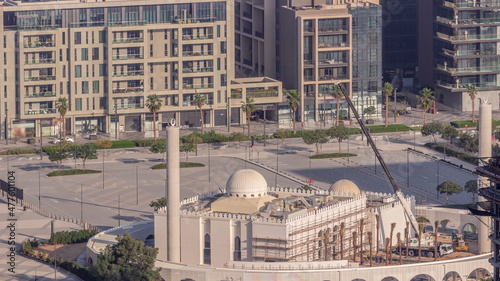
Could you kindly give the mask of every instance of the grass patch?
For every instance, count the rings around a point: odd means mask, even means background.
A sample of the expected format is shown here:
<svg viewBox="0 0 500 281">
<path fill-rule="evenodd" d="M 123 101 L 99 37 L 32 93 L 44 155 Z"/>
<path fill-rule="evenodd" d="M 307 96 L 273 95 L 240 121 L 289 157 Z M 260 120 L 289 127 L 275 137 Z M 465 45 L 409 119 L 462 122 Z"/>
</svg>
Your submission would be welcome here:
<svg viewBox="0 0 500 281">
<path fill-rule="evenodd" d="M 205 167 L 205 165 L 201 163 L 191 162 L 180 162 L 180 168 L 200 167 Z M 153 166 L 150 168 L 154 170 L 157 169 L 166 169 L 166 164 L 158 164 Z"/>
<path fill-rule="evenodd" d="M 465 124 L 469 128 L 473 127 L 477 127 L 478 123 L 471 120 L 465 120 L 463 121 L 454 121 L 450 122 L 451 126 L 455 127 L 456 128 L 465 128 Z M 495 128 L 499 126 L 500 124 L 500 120 L 492 120 L 492 126 Z"/>
<path fill-rule="evenodd" d="M 99 170 L 95 170 L 85 169 L 87 170 L 79 169 L 70 169 L 72 170 L 67 170 L 55 171 L 47 174 L 47 176 L 51 177 L 56 176 L 60 176 L 75 175 L 88 174 L 101 173 L 103 172 Z"/>
<path fill-rule="evenodd" d="M 137 147 L 148 147 L 152 145 L 155 141 L 151 139 L 148 139 L 144 140 L 133 140 L 133 141 Z"/>
<path fill-rule="evenodd" d="M 308 158 L 313 159 L 317 159 L 332 158 L 349 157 L 353 157 L 357 156 L 357 154 L 347 153 L 325 153 L 327 154 L 323 154 L 313 155 Z"/>
<path fill-rule="evenodd" d="M 31 148 L 27 149 L 11 149 L 4 151 L 0 152 L 0 155 L 13 155 L 28 154 L 32 154 L 37 153 L 37 149 Z"/>
<path fill-rule="evenodd" d="M 446 155 L 449 156 L 455 157 L 459 159 L 474 165 L 478 165 L 478 158 L 461 152 L 459 152 L 449 148 L 446 148 Z M 445 152 L 445 148 L 442 144 L 432 143 L 426 143 L 425 146 L 433 150 L 443 153 Z"/>
<path fill-rule="evenodd" d="M 388 125 L 388 127 L 386 127 L 383 125 L 378 125 L 368 126 L 366 127 L 370 129 L 370 133 L 376 133 L 395 132 L 399 132 L 408 131 L 412 129 L 409 126 L 401 124 L 394 124 L 392 125 Z"/>
</svg>

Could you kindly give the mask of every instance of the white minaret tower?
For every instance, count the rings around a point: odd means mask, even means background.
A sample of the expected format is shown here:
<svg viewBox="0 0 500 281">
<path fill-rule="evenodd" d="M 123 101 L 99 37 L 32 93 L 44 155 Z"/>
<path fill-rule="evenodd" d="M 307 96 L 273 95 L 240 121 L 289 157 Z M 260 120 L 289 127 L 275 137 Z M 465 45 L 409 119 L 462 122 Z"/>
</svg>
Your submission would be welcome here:
<svg viewBox="0 0 500 281">
<path fill-rule="evenodd" d="M 166 127 L 166 147 L 167 159 L 166 168 L 167 190 L 167 257 L 169 262 L 180 262 L 180 192 L 180 184 L 179 133 L 179 127 L 173 125 Z"/>
<path fill-rule="evenodd" d="M 479 138 L 479 157 L 492 157 L 492 145 L 491 141 L 492 133 L 492 105 L 480 99 Z M 491 242 L 488 238 L 488 233 L 489 235 L 491 225 L 489 217 L 483 217 L 480 219 L 484 222 L 480 224 L 478 231 L 479 253 L 486 253 L 491 251 Z M 478 186 L 479 188 L 488 186 L 488 182 L 487 178 L 483 177 L 478 177 Z M 486 201 L 484 198 L 480 197 L 479 196 L 478 201 Z"/>
</svg>

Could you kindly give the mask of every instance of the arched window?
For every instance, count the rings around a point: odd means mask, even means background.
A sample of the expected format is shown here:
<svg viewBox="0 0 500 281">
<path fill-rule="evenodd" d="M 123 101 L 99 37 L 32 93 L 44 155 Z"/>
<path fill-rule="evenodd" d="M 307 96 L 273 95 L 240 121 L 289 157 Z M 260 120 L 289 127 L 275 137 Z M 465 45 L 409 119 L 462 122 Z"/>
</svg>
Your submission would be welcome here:
<svg viewBox="0 0 500 281">
<path fill-rule="evenodd" d="M 239 236 L 236 236 L 234 242 L 234 261 L 241 261 L 241 240 Z"/>
<path fill-rule="evenodd" d="M 211 264 L 211 248 L 210 235 L 208 234 L 206 234 L 204 238 L 204 244 L 203 259 L 203 263 L 206 264 Z"/>
</svg>

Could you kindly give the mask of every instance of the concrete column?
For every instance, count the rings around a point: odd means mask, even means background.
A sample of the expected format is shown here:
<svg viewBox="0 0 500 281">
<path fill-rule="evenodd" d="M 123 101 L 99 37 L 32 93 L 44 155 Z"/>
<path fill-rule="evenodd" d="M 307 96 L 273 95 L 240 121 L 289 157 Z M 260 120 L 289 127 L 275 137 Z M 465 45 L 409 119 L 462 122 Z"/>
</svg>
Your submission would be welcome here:
<svg viewBox="0 0 500 281">
<path fill-rule="evenodd" d="M 485 102 L 480 101 L 479 124 L 479 157 L 492 157 L 492 145 L 491 141 L 492 131 L 492 105 Z M 483 224 L 481 222 L 478 232 L 479 252 L 482 253 L 491 252 L 491 242 L 488 238 L 491 226 L 491 219 L 488 217 L 482 217 Z M 488 179 L 484 177 L 478 177 L 479 188 L 488 187 Z M 478 200 L 479 202 L 486 201 L 483 197 L 479 197 Z"/>
<path fill-rule="evenodd" d="M 179 155 L 179 127 L 175 126 L 166 127 L 166 140 L 167 162 L 166 172 L 167 184 L 167 232 L 168 240 L 167 238 L 168 261 L 180 263 L 180 244 L 181 240 L 180 235 L 180 169 L 179 162 L 180 164 Z"/>
</svg>

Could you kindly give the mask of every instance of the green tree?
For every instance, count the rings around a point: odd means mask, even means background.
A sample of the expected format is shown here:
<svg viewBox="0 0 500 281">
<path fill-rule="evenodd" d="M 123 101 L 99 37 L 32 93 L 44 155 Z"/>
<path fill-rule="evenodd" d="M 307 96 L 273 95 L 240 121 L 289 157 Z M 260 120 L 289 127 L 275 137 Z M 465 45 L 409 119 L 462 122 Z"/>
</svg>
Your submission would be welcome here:
<svg viewBox="0 0 500 281">
<path fill-rule="evenodd" d="M 161 108 L 162 106 L 162 102 L 161 98 L 157 95 L 156 94 L 152 94 L 147 96 L 146 104 L 145 105 L 150 111 L 153 115 L 153 122 L 154 138 L 155 142 L 156 140 L 156 125 L 157 121 L 156 120 L 156 116 L 158 112 Z"/>
<path fill-rule="evenodd" d="M 471 98 L 472 104 L 472 118 L 471 118 L 474 123 L 475 121 L 474 117 L 475 107 L 475 101 L 477 93 L 477 90 L 475 86 L 469 84 L 467 87 L 467 92 L 470 98 Z"/>
<path fill-rule="evenodd" d="M 449 197 L 450 196 L 454 194 L 460 194 L 463 190 L 463 188 L 459 185 L 449 180 L 446 181 L 437 186 L 437 191 L 441 194 L 446 194 L 446 205 L 448 205 Z"/>
<path fill-rule="evenodd" d="M 47 150 L 48 156 L 50 161 L 52 162 L 56 162 L 58 166 L 58 171 L 60 171 L 61 165 L 63 161 L 69 158 L 68 147 L 63 144 L 62 145 L 52 148 L 54 149 Z"/>
<path fill-rule="evenodd" d="M 188 136 L 186 140 L 186 141 L 195 145 L 196 157 L 197 155 L 197 147 L 199 143 L 203 143 L 203 139 L 198 132 L 194 132 Z"/>
<path fill-rule="evenodd" d="M 370 116 L 376 114 L 376 108 L 374 106 L 370 106 L 366 108 L 364 108 L 363 112 L 365 115 L 369 115 Z"/>
<path fill-rule="evenodd" d="M 246 135 L 240 132 L 234 132 L 230 134 L 230 139 L 233 141 L 237 141 L 238 143 L 238 149 L 240 146 L 240 142 L 244 141 L 248 141 L 249 139 Z"/>
<path fill-rule="evenodd" d="M 435 121 L 431 122 L 431 123 L 423 125 L 421 129 L 421 134 L 424 136 L 430 136 L 433 138 L 433 142 L 436 142 L 435 135 L 441 132 L 442 128 L 443 127 L 441 123 Z"/>
<path fill-rule="evenodd" d="M 453 144 L 453 139 L 457 138 L 459 134 L 458 130 L 454 127 L 449 124 L 447 124 L 443 126 L 440 131 L 441 132 L 441 136 L 445 139 L 448 139 L 450 142 L 450 144 Z"/>
<path fill-rule="evenodd" d="M 180 144 L 180 152 L 185 152 L 186 158 L 186 162 L 188 162 L 188 153 L 190 152 L 194 152 L 196 149 L 196 145 L 193 143 L 187 142 Z"/>
<path fill-rule="evenodd" d="M 427 111 L 431 108 L 434 103 L 435 100 L 433 91 L 427 88 L 425 88 L 420 91 L 418 97 L 417 95 L 418 100 L 418 104 L 422 107 L 423 111 L 424 119 L 424 126 L 426 123 L 426 119 Z"/>
<path fill-rule="evenodd" d="M 349 137 L 350 133 L 349 129 L 344 126 L 335 126 L 337 127 L 332 127 L 332 128 L 328 130 L 328 134 L 331 139 L 334 139 L 338 141 L 339 151 L 340 154 L 341 152 L 341 145 L 342 141 L 347 140 Z"/>
<path fill-rule="evenodd" d="M 285 145 L 286 138 L 287 138 L 290 132 L 288 129 L 284 129 L 280 128 L 282 129 L 278 129 L 275 134 L 276 135 L 282 140 L 282 145 Z"/>
<path fill-rule="evenodd" d="M 474 198 L 475 196 L 478 192 L 478 187 L 477 180 L 470 180 L 466 182 L 464 188 L 467 193 L 471 193 L 472 197 L 472 202 L 474 202 Z"/>
<path fill-rule="evenodd" d="M 241 107 L 244 113 L 245 111 L 246 115 L 248 132 L 248 136 L 250 139 L 250 119 L 253 113 L 256 111 L 256 107 L 254 103 L 255 102 L 253 98 L 248 97 L 247 96 L 245 101 L 241 101 L 242 105 Z"/>
<path fill-rule="evenodd" d="M 296 116 L 297 110 L 301 103 L 301 96 L 299 92 L 295 90 L 288 90 L 290 91 L 285 90 L 284 93 L 285 96 L 288 104 L 292 110 L 292 112 L 293 132 L 296 133 Z"/>
<path fill-rule="evenodd" d="M 162 197 L 154 201 L 151 201 L 149 205 L 149 206 L 154 208 L 155 210 L 155 211 L 162 207 L 163 207 L 167 206 L 167 201 L 165 197 Z"/>
<path fill-rule="evenodd" d="M 472 135 L 468 133 L 462 133 L 461 135 L 460 133 L 459 143 L 462 148 L 467 152 L 470 153 L 474 153 L 478 152 L 478 145 L 479 147 L 478 140 L 478 135 L 476 134 Z"/>
<path fill-rule="evenodd" d="M 86 143 L 88 144 L 78 145 L 76 147 L 76 158 L 78 158 L 82 160 L 82 164 L 84 171 L 86 168 L 86 161 L 89 159 L 98 159 L 97 151 L 94 145 L 90 143 Z"/>
<path fill-rule="evenodd" d="M 199 110 L 200 116 L 200 120 L 201 132 L 204 133 L 204 123 L 202 107 L 206 104 L 207 100 L 207 96 L 196 92 L 195 96 L 194 97 L 193 102 Z"/>
<path fill-rule="evenodd" d="M 68 109 L 69 111 L 68 99 L 64 97 L 62 97 L 55 101 L 55 107 L 60 115 L 62 121 L 63 131 L 63 139 L 65 139 L 66 135 L 66 125 L 65 114 L 66 116 Z"/>
<path fill-rule="evenodd" d="M 165 160 L 166 146 L 165 140 L 161 139 L 153 143 L 150 147 L 150 151 L 153 153 L 162 153 L 162 164 L 165 164 Z"/>
<path fill-rule="evenodd" d="M 303 139 L 304 143 L 310 145 L 314 144 L 316 147 L 316 155 L 318 155 L 320 151 L 320 145 L 324 143 L 328 142 L 329 138 L 325 131 L 321 130 L 316 130 L 312 131 L 308 131 L 308 132 L 304 134 Z"/>
<path fill-rule="evenodd" d="M 340 84 L 334 84 L 331 89 L 331 94 L 336 100 L 336 121 L 335 126 L 338 126 L 340 119 L 340 99 L 344 97 L 344 95 Z"/>
<path fill-rule="evenodd" d="M 388 82 L 385 82 L 382 88 L 382 92 L 385 98 L 385 127 L 388 127 L 388 121 L 389 103 L 389 96 L 392 96 L 394 91 L 394 88 L 392 84 Z"/>
<path fill-rule="evenodd" d="M 130 234 L 126 233 L 122 236 L 118 235 L 116 239 L 119 243 L 112 245 L 108 245 L 101 254 L 98 255 L 98 260 L 91 269 L 96 281 L 135 281 L 139 280 L 150 281 L 155 281 L 160 279 L 159 269 L 154 269 L 154 264 L 158 253 L 158 249 L 147 246 L 142 242 L 131 238 Z"/>
</svg>

